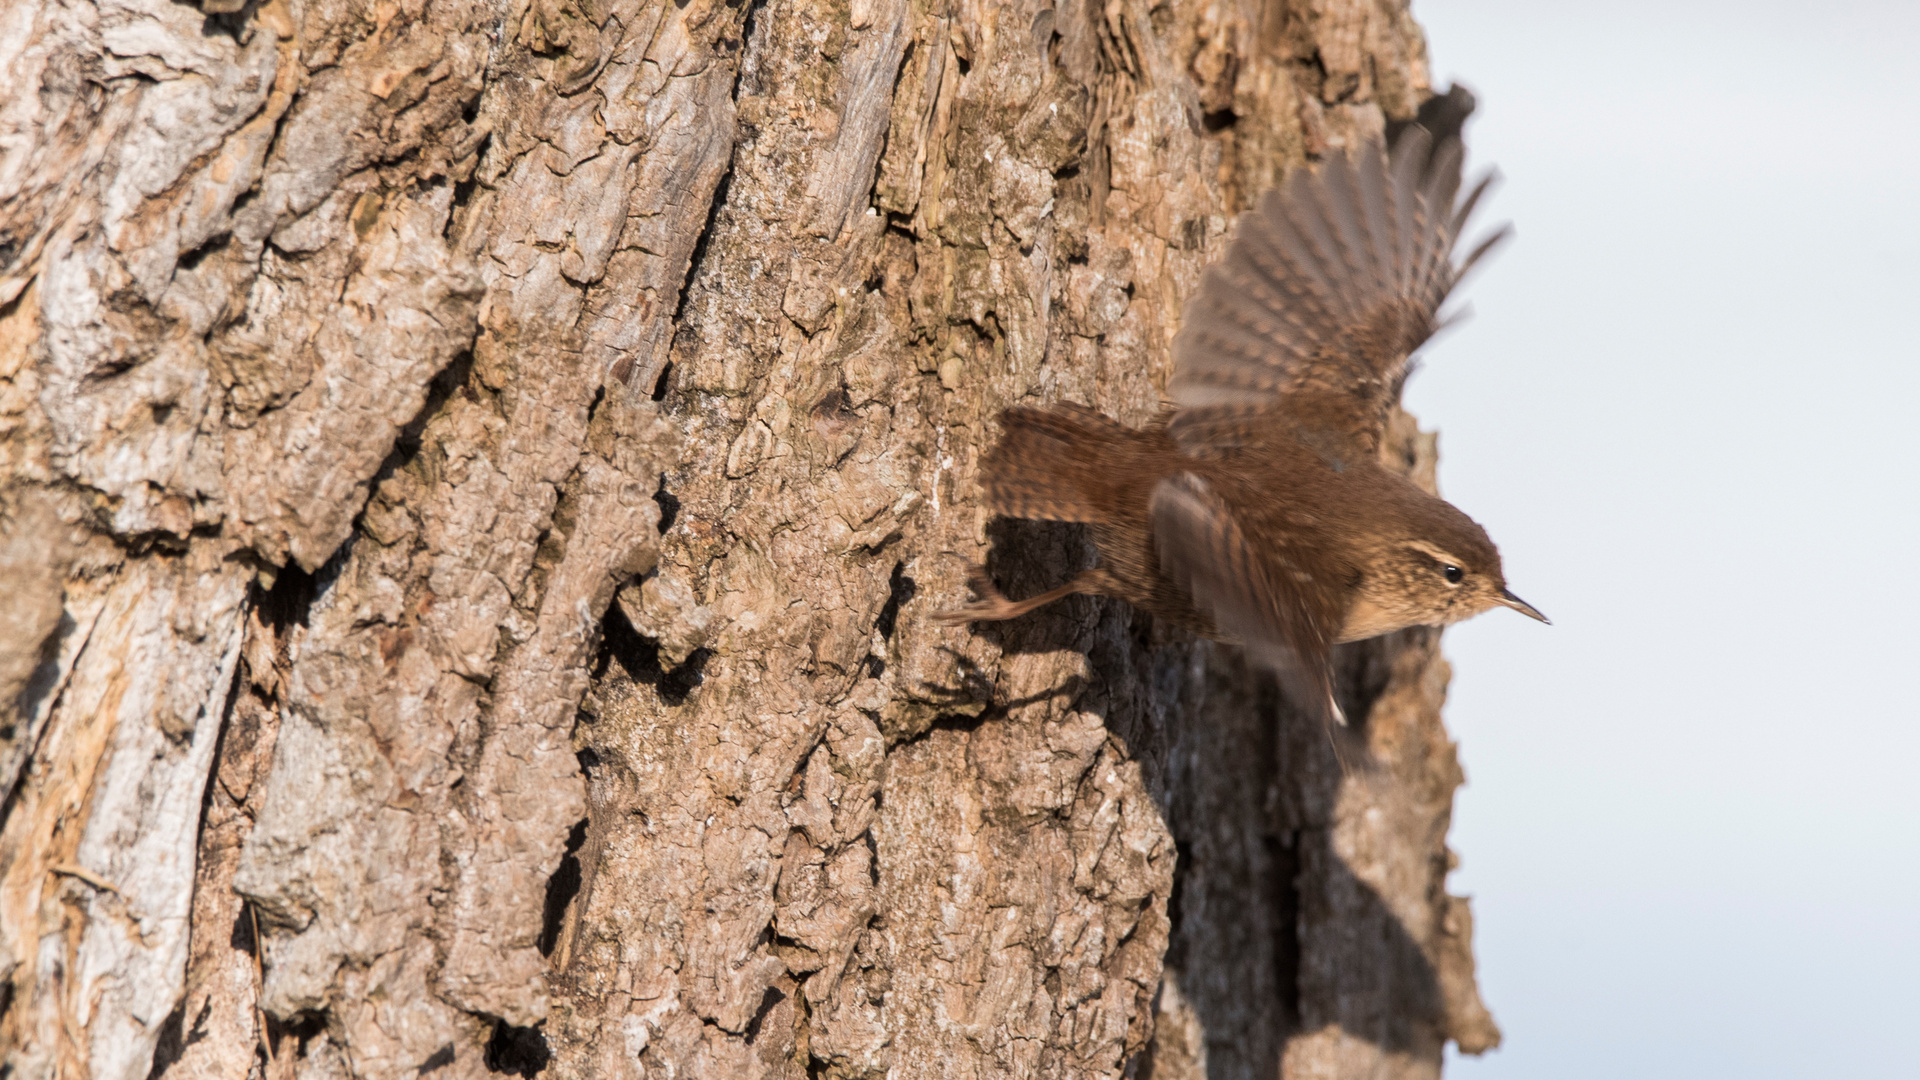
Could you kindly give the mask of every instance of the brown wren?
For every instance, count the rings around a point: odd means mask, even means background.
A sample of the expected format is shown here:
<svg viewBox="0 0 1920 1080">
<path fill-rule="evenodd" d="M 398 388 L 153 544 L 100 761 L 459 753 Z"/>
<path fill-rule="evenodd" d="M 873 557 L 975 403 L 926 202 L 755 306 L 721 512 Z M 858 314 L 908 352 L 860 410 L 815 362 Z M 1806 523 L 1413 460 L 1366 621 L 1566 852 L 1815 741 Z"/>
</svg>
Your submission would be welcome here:
<svg viewBox="0 0 1920 1080">
<path fill-rule="evenodd" d="M 1143 429 L 1132 429 L 1081 405 L 1008 409 L 1000 417 L 1004 437 L 982 463 L 983 484 L 991 511 L 1009 517 L 1087 523 L 1101 562 L 1059 588 L 1014 603 L 976 565 L 967 582 L 979 599 L 937 617 L 950 622 L 1004 620 L 1075 593 L 1112 596 L 1209 638 L 1240 644 L 1257 664 L 1275 671 L 1292 697 L 1325 718 L 1344 722 L 1332 692 L 1329 647 L 1417 625 L 1446 626 L 1500 605 L 1548 621 L 1507 589 L 1498 550 L 1478 523 L 1381 463 L 1383 431 L 1409 371 L 1409 356 L 1442 326 L 1438 310 L 1460 278 L 1508 232 L 1502 228 L 1455 264 L 1455 243 L 1491 177 L 1457 203 L 1464 153 L 1457 132 L 1472 99 L 1458 89 L 1399 132 L 1390 153 L 1379 140 L 1294 173 L 1241 218 L 1225 256 L 1207 270 L 1172 345 L 1171 407 Z"/>
</svg>

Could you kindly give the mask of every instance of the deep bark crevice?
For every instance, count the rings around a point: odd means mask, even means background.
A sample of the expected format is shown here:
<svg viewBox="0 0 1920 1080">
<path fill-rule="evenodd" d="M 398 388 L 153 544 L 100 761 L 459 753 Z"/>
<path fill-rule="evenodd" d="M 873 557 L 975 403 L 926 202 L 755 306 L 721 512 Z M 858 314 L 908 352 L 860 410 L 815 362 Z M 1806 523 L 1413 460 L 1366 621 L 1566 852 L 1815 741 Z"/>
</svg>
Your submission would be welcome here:
<svg viewBox="0 0 1920 1080">
<path fill-rule="evenodd" d="M 637 632 L 620 609 L 616 606 L 609 609 L 602 623 L 602 642 L 600 658 L 594 667 L 597 672 L 607 672 L 611 663 L 617 663 L 622 673 L 634 683 L 651 687 L 668 706 L 683 706 L 704 680 L 704 668 L 713 655 L 711 649 L 694 649 L 682 663 L 669 667 L 663 664 L 660 641 Z"/>
<path fill-rule="evenodd" d="M 579 892 L 582 882 L 582 870 L 578 853 L 585 842 L 589 821 L 583 818 L 569 831 L 563 856 L 558 867 L 547 882 L 542 928 L 538 943 L 540 954 L 551 957 L 557 944 L 567 909 Z M 591 754 L 591 750 L 582 750 L 581 757 Z M 582 760 L 583 772 L 587 769 L 587 762 Z"/>
<path fill-rule="evenodd" d="M 516 1027 L 496 1020 L 484 1049 L 484 1063 L 489 1072 L 530 1078 L 543 1072 L 553 1059 L 547 1039 L 539 1026 Z"/>
</svg>

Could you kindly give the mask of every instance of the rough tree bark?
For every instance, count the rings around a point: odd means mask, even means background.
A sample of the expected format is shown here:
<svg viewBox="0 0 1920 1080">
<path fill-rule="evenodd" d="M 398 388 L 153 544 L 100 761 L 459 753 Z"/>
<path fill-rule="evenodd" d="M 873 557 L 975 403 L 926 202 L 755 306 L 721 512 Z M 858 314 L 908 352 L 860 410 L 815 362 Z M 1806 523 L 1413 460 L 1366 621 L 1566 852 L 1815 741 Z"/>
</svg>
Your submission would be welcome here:
<svg viewBox="0 0 1920 1080">
<path fill-rule="evenodd" d="M 1474 989 L 1467 904 L 1444 891 L 1455 756 L 1438 716 L 1448 669 L 1426 631 L 1346 648 L 1342 691 L 1372 758 L 1351 771 L 1229 652 L 1086 597 L 977 635 L 924 617 L 963 598 L 963 567 L 1000 539 L 995 572 L 1018 593 L 1054 583 L 1092 557 L 1078 530 L 989 520 L 972 483 L 1001 407 L 1075 399 L 1138 424 L 1155 412 L 1182 301 L 1227 238 L 1231 215 L 1286 170 L 1409 115 L 1429 90 L 1422 38 L 1403 2 L 795 0 L 9 0 L 0 11 L 0 454 L 0 702 L 0 1045 L 10 1077 L 903 1076 L 1436 1077 L 1446 1039 L 1473 1053 L 1499 1038 Z M 1402 417 L 1388 454 L 1431 484 L 1435 444 Z"/>
</svg>

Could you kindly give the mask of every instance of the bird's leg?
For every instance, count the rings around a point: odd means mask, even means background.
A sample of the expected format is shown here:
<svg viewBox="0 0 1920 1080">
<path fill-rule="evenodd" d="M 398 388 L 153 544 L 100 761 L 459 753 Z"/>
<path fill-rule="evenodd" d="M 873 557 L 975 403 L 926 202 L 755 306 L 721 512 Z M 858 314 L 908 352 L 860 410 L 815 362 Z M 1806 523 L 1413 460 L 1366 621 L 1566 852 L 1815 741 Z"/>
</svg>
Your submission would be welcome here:
<svg viewBox="0 0 1920 1080">
<path fill-rule="evenodd" d="M 1005 620 L 1014 618 L 1075 593 L 1101 595 L 1111 585 L 1112 579 L 1105 569 L 1096 568 L 1083 571 L 1065 585 L 1018 602 L 1007 599 L 993 583 L 984 566 L 976 564 L 970 568 L 967 585 L 979 597 L 959 610 L 936 613 L 934 619 L 951 624 Z"/>
</svg>

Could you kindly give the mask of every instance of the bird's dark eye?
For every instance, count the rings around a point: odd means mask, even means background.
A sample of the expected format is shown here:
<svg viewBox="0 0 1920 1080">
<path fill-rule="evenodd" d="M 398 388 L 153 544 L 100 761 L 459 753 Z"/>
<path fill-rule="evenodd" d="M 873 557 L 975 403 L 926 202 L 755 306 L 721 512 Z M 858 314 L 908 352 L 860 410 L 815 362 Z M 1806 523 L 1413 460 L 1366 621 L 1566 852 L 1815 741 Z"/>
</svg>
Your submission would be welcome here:
<svg viewBox="0 0 1920 1080">
<path fill-rule="evenodd" d="M 1464 574 L 1460 567 L 1453 565 L 1445 565 L 1443 568 L 1443 574 L 1446 580 L 1452 584 L 1458 584 L 1463 580 Z"/>
</svg>

